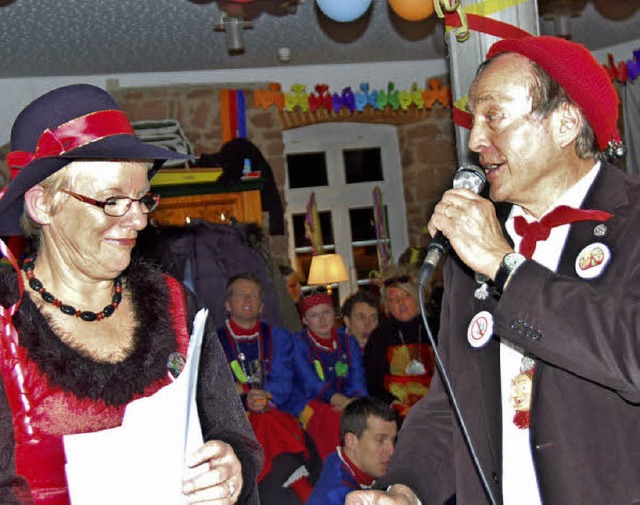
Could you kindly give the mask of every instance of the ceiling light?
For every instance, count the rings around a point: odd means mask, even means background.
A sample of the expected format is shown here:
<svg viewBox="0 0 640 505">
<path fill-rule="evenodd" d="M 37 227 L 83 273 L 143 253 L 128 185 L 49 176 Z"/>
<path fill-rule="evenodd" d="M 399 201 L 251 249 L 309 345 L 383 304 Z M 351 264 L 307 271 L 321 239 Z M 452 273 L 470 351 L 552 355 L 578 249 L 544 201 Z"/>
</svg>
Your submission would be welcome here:
<svg viewBox="0 0 640 505">
<path fill-rule="evenodd" d="M 243 32 L 246 29 L 252 28 L 252 23 L 241 18 L 237 17 L 232 17 L 222 12 L 218 23 L 214 27 L 215 31 L 226 31 L 227 48 L 229 53 L 235 54 L 245 52 Z"/>
</svg>

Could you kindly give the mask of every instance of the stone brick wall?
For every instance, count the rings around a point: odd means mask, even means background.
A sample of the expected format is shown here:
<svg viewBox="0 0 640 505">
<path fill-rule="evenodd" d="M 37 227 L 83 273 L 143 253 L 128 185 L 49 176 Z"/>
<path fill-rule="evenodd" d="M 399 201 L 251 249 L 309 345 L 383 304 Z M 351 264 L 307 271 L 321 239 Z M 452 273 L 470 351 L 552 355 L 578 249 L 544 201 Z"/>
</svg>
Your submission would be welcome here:
<svg viewBox="0 0 640 505">
<path fill-rule="evenodd" d="M 170 118 L 179 121 L 187 137 L 193 145 L 196 155 L 218 152 L 222 142 L 219 93 L 221 89 L 241 89 L 246 91 L 247 136 L 262 152 L 270 164 L 284 204 L 285 162 L 282 129 L 291 126 L 275 108 L 262 109 L 254 108 L 251 90 L 268 88 L 268 84 L 262 83 L 251 84 L 175 85 L 166 87 L 120 88 L 116 80 L 110 80 L 106 86 L 132 121 Z M 431 110 L 402 112 L 398 111 L 389 112 L 387 116 L 379 111 L 374 114 L 362 114 L 357 118 L 343 114 L 336 120 L 345 121 L 370 121 L 378 123 L 385 122 L 396 125 L 398 134 L 403 168 L 404 190 L 407 207 L 407 226 L 411 245 L 425 245 L 429 240 L 423 230 L 435 204 L 443 191 L 449 187 L 456 167 L 453 126 L 451 119 L 451 109 L 436 104 Z M 288 245 L 287 236 L 270 237 L 271 252 L 279 263 L 288 264 Z M 337 119 L 319 116 L 305 124 Z"/>
<path fill-rule="evenodd" d="M 410 245 L 420 246 L 428 244 L 430 237 L 424 229 L 433 210 L 443 192 L 449 188 L 457 167 L 454 132 L 450 109 L 436 106 L 430 112 L 428 117 L 417 122 L 398 126 L 398 136 L 402 160 L 404 191 L 406 204 L 408 233 Z"/>
<path fill-rule="evenodd" d="M 219 93 L 221 89 L 241 89 L 246 91 L 246 114 L 248 138 L 259 148 L 271 166 L 276 184 L 284 196 L 285 174 L 284 147 L 277 109 L 273 107 L 266 110 L 252 107 L 253 99 L 250 90 L 267 88 L 268 84 L 257 84 L 176 85 L 165 87 L 119 88 L 113 80 L 107 88 L 132 121 L 155 119 L 174 119 L 180 122 L 186 136 L 193 145 L 196 155 L 218 152 L 222 145 L 222 134 Z M 288 253 L 287 236 L 270 236 L 270 250 L 279 263 L 288 264 Z"/>
</svg>

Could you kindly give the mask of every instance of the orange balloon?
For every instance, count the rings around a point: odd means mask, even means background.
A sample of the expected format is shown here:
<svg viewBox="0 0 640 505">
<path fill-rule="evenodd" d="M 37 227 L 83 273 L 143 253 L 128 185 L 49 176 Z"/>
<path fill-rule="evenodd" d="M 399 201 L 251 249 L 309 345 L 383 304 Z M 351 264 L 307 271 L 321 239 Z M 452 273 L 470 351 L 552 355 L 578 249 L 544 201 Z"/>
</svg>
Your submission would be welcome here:
<svg viewBox="0 0 640 505">
<path fill-rule="evenodd" d="M 427 18 L 434 13 L 434 0 L 389 0 L 389 4 L 393 11 L 400 17 L 408 21 L 421 21 Z"/>
</svg>

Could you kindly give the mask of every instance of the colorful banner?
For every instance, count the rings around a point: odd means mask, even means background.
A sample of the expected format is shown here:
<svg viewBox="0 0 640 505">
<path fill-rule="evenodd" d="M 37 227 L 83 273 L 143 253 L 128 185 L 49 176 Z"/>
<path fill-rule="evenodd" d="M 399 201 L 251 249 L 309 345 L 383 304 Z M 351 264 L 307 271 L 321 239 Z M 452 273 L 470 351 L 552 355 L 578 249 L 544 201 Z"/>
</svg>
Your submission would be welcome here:
<svg viewBox="0 0 640 505">
<path fill-rule="evenodd" d="M 313 255 L 323 254 L 323 239 L 319 216 L 315 199 L 315 192 L 312 192 L 309 199 L 306 209 L 306 214 L 304 224 L 305 232 L 305 236 L 310 240 L 313 253 Z"/>
</svg>

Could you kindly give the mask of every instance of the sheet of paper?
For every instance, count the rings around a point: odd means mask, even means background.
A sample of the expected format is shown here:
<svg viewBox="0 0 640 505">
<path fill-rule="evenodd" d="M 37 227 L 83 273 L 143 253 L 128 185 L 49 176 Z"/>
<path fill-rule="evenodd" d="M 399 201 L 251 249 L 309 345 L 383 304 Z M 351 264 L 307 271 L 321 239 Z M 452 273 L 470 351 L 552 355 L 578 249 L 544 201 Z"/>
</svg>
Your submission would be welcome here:
<svg viewBox="0 0 640 505">
<path fill-rule="evenodd" d="M 133 402 L 127 406 L 121 427 L 93 433 L 69 435 L 63 438 L 67 461 L 66 472 L 72 505 L 99 505 L 152 503 L 156 505 L 176 505 L 186 503 L 181 490 L 184 477 L 198 470 L 185 470 L 184 460 L 186 455 L 201 446 L 203 442 L 195 397 L 198 367 L 207 312 L 204 308 L 196 315 L 185 367 L 176 380 L 153 395 Z"/>
</svg>

